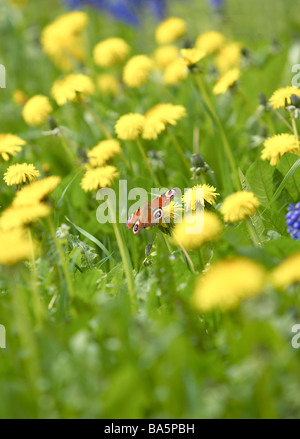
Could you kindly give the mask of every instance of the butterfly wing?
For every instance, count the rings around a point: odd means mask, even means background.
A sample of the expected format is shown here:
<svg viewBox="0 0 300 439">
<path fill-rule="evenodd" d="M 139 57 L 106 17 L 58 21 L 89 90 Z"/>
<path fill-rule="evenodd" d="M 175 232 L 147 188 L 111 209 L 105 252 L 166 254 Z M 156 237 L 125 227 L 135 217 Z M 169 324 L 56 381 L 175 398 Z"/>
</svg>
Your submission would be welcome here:
<svg viewBox="0 0 300 439">
<path fill-rule="evenodd" d="M 135 235 L 139 234 L 142 228 L 151 227 L 155 225 L 161 220 L 163 213 L 162 208 L 168 205 L 174 197 L 178 193 L 178 189 L 174 188 L 155 198 L 151 203 L 147 203 L 130 216 L 125 226 L 129 229 L 133 226 L 133 232 Z"/>
</svg>

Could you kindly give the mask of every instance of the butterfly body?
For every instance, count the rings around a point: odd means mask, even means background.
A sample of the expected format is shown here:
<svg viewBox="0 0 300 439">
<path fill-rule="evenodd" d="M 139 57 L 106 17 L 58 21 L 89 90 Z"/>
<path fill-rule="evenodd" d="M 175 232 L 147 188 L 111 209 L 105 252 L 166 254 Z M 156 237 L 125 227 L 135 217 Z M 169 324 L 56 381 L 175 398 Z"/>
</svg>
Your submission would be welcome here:
<svg viewBox="0 0 300 439">
<path fill-rule="evenodd" d="M 135 213 L 131 215 L 127 221 L 126 226 L 129 230 L 133 226 L 133 232 L 135 235 L 139 234 L 142 228 L 152 227 L 160 222 L 163 216 L 163 207 L 167 206 L 178 192 L 179 191 L 175 188 L 155 198 L 152 202 L 148 202 L 138 209 Z"/>
</svg>

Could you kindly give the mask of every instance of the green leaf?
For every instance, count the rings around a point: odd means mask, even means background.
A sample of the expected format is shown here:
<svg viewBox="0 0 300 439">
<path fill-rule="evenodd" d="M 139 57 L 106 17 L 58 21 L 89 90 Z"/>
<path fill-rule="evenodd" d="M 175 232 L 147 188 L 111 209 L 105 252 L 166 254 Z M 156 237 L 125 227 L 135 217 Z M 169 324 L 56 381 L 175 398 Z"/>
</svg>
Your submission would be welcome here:
<svg viewBox="0 0 300 439">
<path fill-rule="evenodd" d="M 296 240 L 294 240 L 288 237 L 283 237 L 281 238 L 276 240 L 270 241 L 265 244 L 265 251 L 274 256 L 280 260 L 289 256 L 295 253 L 300 251 L 300 242 Z"/>
<path fill-rule="evenodd" d="M 254 193 L 260 201 L 262 205 L 268 205 L 272 197 L 273 193 L 273 179 L 274 169 L 268 162 L 258 159 L 251 165 L 246 174 L 246 177 Z"/>
<path fill-rule="evenodd" d="M 67 221 L 75 227 L 75 229 L 76 229 L 87 238 L 96 244 L 105 254 L 108 258 L 111 258 L 111 255 L 105 246 L 95 237 L 80 227 L 76 225 L 66 217 L 65 217 Z"/>
<path fill-rule="evenodd" d="M 258 236 L 260 241 L 263 242 L 265 241 L 264 232 L 265 228 L 259 212 L 256 212 L 255 214 L 251 216 L 250 220 L 252 223 Z M 251 191 L 251 187 L 247 179 L 241 170 L 239 168 L 239 175 L 242 187 L 244 191 Z"/>
<path fill-rule="evenodd" d="M 68 241 L 68 245 L 71 251 L 70 254 L 70 258 L 72 258 L 77 265 L 81 266 L 81 268 L 88 268 L 90 269 L 95 267 L 95 260 L 99 255 L 95 253 L 95 249 L 79 239 L 80 238 L 69 233 L 67 237 Z"/>
<path fill-rule="evenodd" d="M 277 199 L 284 188 L 289 192 L 294 201 L 298 201 L 300 198 L 300 158 L 293 154 L 285 153 L 281 158 L 277 168 L 284 178 L 281 183 L 274 195 L 274 199 Z"/>
<path fill-rule="evenodd" d="M 288 235 L 286 227 L 285 214 L 285 212 L 281 212 L 277 210 L 274 209 L 264 208 L 262 215 L 266 229 L 270 230 L 274 230 L 281 234 L 282 235 Z"/>
</svg>

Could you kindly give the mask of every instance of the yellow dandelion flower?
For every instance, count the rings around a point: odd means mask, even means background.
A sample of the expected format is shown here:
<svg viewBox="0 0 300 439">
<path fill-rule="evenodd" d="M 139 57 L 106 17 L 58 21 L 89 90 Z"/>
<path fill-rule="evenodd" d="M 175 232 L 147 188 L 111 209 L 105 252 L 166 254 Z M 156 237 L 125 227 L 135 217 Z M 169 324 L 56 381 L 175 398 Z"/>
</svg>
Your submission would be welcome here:
<svg viewBox="0 0 300 439">
<path fill-rule="evenodd" d="M 21 163 L 23 164 L 17 164 L 9 166 L 9 167 L 4 175 L 4 180 L 8 186 L 14 185 L 14 184 L 18 185 L 23 184 L 29 182 L 29 183 L 35 180 L 40 176 L 40 172 L 37 170 L 33 164 Z"/>
<path fill-rule="evenodd" d="M 220 237 L 223 230 L 223 224 L 216 214 L 209 211 L 202 211 L 193 215 L 191 214 L 187 215 L 181 222 L 176 224 L 172 237 L 175 244 L 178 243 L 183 245 L 187 249 L 193 249 L 198 248 L 207 242 L 216 241 Z"/>
<path fill-rule="evenodd" d="M 229 223 L 233 223 L 237 221 L 242 221 L 255 214 L 257 210 L 260 205 L 260 203 L 256 196 L 251 192 L 244 191 L 240 191 L 231 195 L 225 199 L 221 207 L 221 212 L 224 217 L 224 221 Z"/>
<path fill-rule="evenodd" d="M 156 29 L 155 36 L 157 43 L 162 44 L 168 44 L 178 40 L 180 38 L 186 33 L 186 25 L 185 21 L 179 18 L 175 17 L 170 17 L 161 23 Z"/>
<path fill-rule="evenodd" d="M 97 77 L 97 81 L 96 82 L 98 90 L 104 95 L 110 95 L 115 96 L 117 93 L 119 88 L 119 84 L 116 78 L 113 76 L 109 74 L 102 74 Z"/>
<path fill-rule="evenodd" d="M 59 17 L 53 22 L 48 25 L 42 32 L 41 41 L 44 51 L 56 65 L 59 68 L 65 71 L 70 71 L 73 66 L 73 60 L 81 62 L 85 59 L 85 54 L 82 34 L 88 23 L 88 15 L 80 11 L 75 11 L 63 15 Z"/>
<path fill-rule="evenodd" d="M 63 79 L 55 81 L 52 87 L 51 92 L 52 96 L 56 101 L 59 106 L 64 105 L 68 101 L 76 102 L 83 96 L 90 95 L 94 93 L 94 85 L 92 81 L 88 76 L 81 74 L 70 74 Z"/>
<path fill-rule="evenodd" d="M 190 48 L 188 49 L 181 49 L 180 53 L 182 56 L 187 66 L 192 66 L 199 62 L 201 60 L 206 56 L 205 52 L 196 48 Z"/>
<path fill-rule="evenodd" d="M 293 283 L 300 282 L 300 253 L 295 254 L 287 258 L 276 267 L 272 272 L 270 278 L 271 282 L 275 288 L 286 288 Z"/>
<path fill-rule="evenodd" d="M 182 201 L 185 205 L 186 209 L 195 211 L 198 206 L 203 205 L 203 201 L 215 206 L 216 201 L 216 197 L 221 194 L 216 192 L 216 188 L 210 185 L 203 184 L 201 185 L 196 185 L 192 188 L 187 191 L 185 193 L 182 197 Z M 203 198 L 202 195 L 202 191 L 196 189 L 203 189 Z"/>
<path fill-rule="evenodd" d="M 40 95 L 36 95 L 28 100 L 25 104 L 22 111 L 22 115 L 26 123 L 29 125 L 37 126 L 43 124 L 47 119 L 51 113 L 53 109 L 47 96 Z"/>
<path fill-rule="evenodd" d="M 186 78 L 188 74 L 188 70 L 186 64 L 183 59 L 179 58 L 171 63 L 167 66 L 164 72 L 163 79 L 163 83 L 167 85 L 171 85 L 176 84 Z"/>
<path fill-rule="evenodd" d="M 152 61 L 148 56 L 144 55 L 136 55 L 129 60 L 126 64 L 123 71 L 123 80 L 126 85 L 133 88 L 137 88 L 146 83 L 149 77 L 151 71 L 154 67 L 153 59 Z"/>
<path fill-rule="evenodd" d="M 161 222 L 159 223 L 164 227 L 168 227 L 170 223 L 174 222 L 174 220 L 178 219 L 181 214 L 183 210 L 182 204 L 179 202 L 172 200 L 169 204 L 163 207 L 162 208 L 163 213 Z"/>
<path fill-rule="evenodd" d="M 90 191 L 96 190 L 103 187 L 108 187 L 112 185 L 115 178 L 119 178 L 119 173 L 114 166 L 107 165 L 107 166 L 89 169 L 85 174 L 81 182 L 81 187 L 85 192 Z"/>
<path fill-rule="evenodd" d="M 43 218 L 49 215 L 51 211 L 50 207 L 45 204 L 41 203 L 37 203 L 26 206 L 11 206 L 3 211 L 0 217 L 0 230 L 5 231 L 19 228 L 37 221 L 38 219 Z"/>
<path fill-rule="evenodd" d="M 295 94 L 297 96 L 300 98 L 300 89 L 297 88 L 292 86 L 288 86 L 286 87 L 280 88 L 273 93 L 269 101 L 274 109 L 286 108 L 284 107 L 287 105 L 291 105 L 291 95 Z"/>
<path fill-rule="evenodd" d="M 31 258 L 32 253 L 35 249 L 34 245 L 31 241 L 26 235 L 26 231 L 22 229 L 17 229 L 9 231 L 0 232 L 0 265 L 12 265 L 22 260 L 29 259 Z"/>
<path fill-rule="evenodd" d="M 224 311 L 237 307 L 241 300 L 255 296 L 263 290 L 266 279 L 265 271 L 262 266 L 247 258 L 239 257 L 220 261 L 211 266 L 206 273 L 199 276 L 194 289 L 192 301 L 196 309 L 200 311 L 209 311 L 218 308 Z"/>
<path fill-rule="evenodd" d="M 213 88 L 213 93 L 216 95 L 225 93 L 229 87 L 232 87 L 240 77 L 240 73 L 239 69 L 235 68 L 228 71 L 221 76 Z"/>
<path fill-rule="evenodd" d="M 20 106 L 24 105 L 26 102 L 28 98 L 26 94 L 21 90 L 20 89 L 16 89 L 13 94 L 12 98 L 15 103 Z"/>
<path fill-rule="evenodd" d="M 148 115 L 148 111 L 145 115 L 143 128 L 142 137 L 144 139 L 150 140 L 151 139 L 157 139 L 158 135 L 166 129 L 166 124 L 159 119 L 159 117 Z"/>
<path fill-rule="evenodd" d="M 225 36 L 219 32 L 215 31 L 209 31 L 199 35 L 196 40 L 195 47 L 200 50 L 204 52 L 208 55 L 210 55 L 220 50 L 224 44 L 225 42 Z"/>
<path fill-rule="evenodd" d="M 289 152 L 300 156 L 300 149 L 297 140 L 295 136 L 291 134 L 284 133 L 280 134 L 267 138 L 263 144 L 264 148 L 261 153 L 261 158 L 264 160 L 268 159 L 271 165 L 275 166 L 279 163 L 280 159 L 284 153 Z"/>
<path fill-rule="evenodd" d="M 15 135 L 11 134 L 7 134 L 1 133 L 0 136 L 0 156 L 4 161 L 8 161 L 10 158 L 10 156 L 15 156 L 17 152 L 21 151 L 22 150 L 22 146 L 26 144 L 26 141 Z"/>
<path fill-rule="evenodd" d="M 240 43 L 232 42 L 225 45 L 216 56 L 215 61 L 216 66 L 221 75 L 225 73 L 229 70 L 235 68 L 240 68 L 240 62 L 242 54 L 241 50 L 242 48 Z"/>
<path fill-rule="evenodd" d="M 186 116 L 186 111 L 184 107 L 180 105 L 175 105 L 168 103 L 163 103 L 157 105 L 149 110 L 145 115 L 143 131 L 142 137 L 145 139 L 156 139 L 158 135 L 166 128 L 168 124 L 173 125 L 173 126 L 177 124 L 177 121 Z"/>
<path fill-rule="evenodd" d="M 143 115 L 136 113 L 130 113 L 120 117 L 117 122 L 115 126 L 115 130 L 119 139 L 126 140 L 134 140 L 138 138 L 142 133 L 144 126 L 144 122 L 145 118 Z"/>
<path fill-rule="evenodd" d="M 19 191 L 17 193 L 11 205 L 15 207 L 34 205 L 42 201 L 49 195 L 54 191 L 61 181 L 61 178 L 57 176 L 50 176 L 40 180 L 32 183 L 24 187 Z"/>
<path fill-rule="evenodd" d="M 125 60 L 129 53 L 130 48 L 126 41 L 121 38 L 109 38 L 98 43 L 94 48 L 93 54 L 95 63 L 101 67 L 108 67 L 112 65 L 116 64 Z"/>
<path fill-rule="evenodd" d="M 157 48 L 154 53 L 154 59 L 158 66 L 162 69 L 164 69 L 170 64 L 177 59 L 178 59 L 179 53 L 179 48 L 173 45 L 166 45 Z"/>
<path fill-rule="evenodd" d="M 109 139 L 100 142 L 93 148 L 89 151 L 88 150 L 87 156 L 89 160 L 89 163 L 92 167 L 103 166 L 105 163 L 116 155 L 121 153 L 121 149 L 120 144 L 117 140 L 113 139 Z"/>
</svg>

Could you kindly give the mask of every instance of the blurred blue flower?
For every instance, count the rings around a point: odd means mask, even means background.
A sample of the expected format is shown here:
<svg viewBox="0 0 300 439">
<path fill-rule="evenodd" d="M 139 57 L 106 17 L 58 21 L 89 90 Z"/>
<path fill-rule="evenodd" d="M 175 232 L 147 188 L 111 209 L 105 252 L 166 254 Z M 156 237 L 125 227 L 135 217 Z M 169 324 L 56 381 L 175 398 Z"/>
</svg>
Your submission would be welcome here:
<svg viewBox="0 0 300 439">
<path fill-rule="evenodd" d="M 296 205 L 290 204 L 289 205 L 288 212 L 286 216 L 285 217 L 286 219 L 287 229 L 292 238 L 297 240 L 300 241 L 300 203 L 299 201 Z"/>
<path fill-rule="evenodd" d="M 221 8 L 224 2 L 225 4 L 225 1 L 223 0 L 209 0 L 211 5 L 212 6 L 216 8 Z"/>
<path fill-rule="evenodd" d="M 147 8 L 150 13 L 160 19 L 163 19 L 165 15 L 166 0 L 64 0 L 72 9 L 79 8 L 85 4 L 95 7 L 104 11 L 108 13 L 118 20 L 125 22 L 132 25 L 139 25 L 139 16 L 143 7 Z"/>
</svg>

